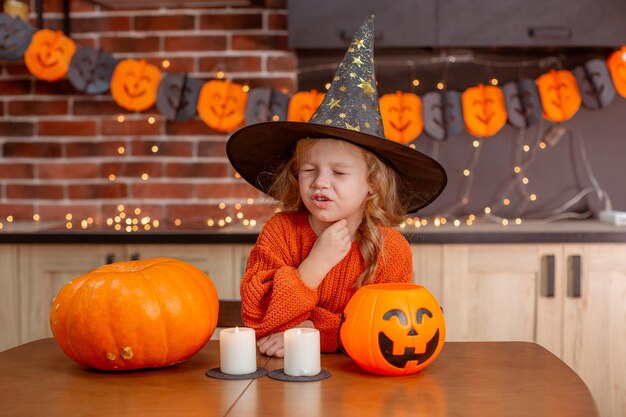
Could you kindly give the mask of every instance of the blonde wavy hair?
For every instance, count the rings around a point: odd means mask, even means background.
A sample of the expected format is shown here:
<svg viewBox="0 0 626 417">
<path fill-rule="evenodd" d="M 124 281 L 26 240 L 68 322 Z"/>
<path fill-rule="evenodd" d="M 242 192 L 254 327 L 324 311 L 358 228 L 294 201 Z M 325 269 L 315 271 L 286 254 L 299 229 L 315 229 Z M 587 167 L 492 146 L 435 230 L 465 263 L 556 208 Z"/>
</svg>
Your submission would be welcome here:
<svg viewBox="0 0 626 417">
<path fill-rule="evenodd" d="M 380 260 L 386 261 L 380 257 L 383 247 L 383 241 L 379 226 L 398 226 L 403 220 L 406 212 L 399 199 L 399 178 L 393 169 L 368 150 L 358 147 L 363 155 L 368 168 L 367 181 L 373 192 L 366 197 L 363 220 L 357 231 L 358 244 L 364 259 L 365 269 L 353 285 L 357 288 L 372 283 Z M 304 211 L 305 207 L 299 191 L 298 175 L 301 158 L 304 152 L 312 147 L 315 142 L 322 139 L 302 139 L 297 142 L 293 155 L 288 161 L 281 165 L 272 179 L 271 185 L 267 193 L 281 204 L 281 210 L 287 212 Z"/>
</svg>

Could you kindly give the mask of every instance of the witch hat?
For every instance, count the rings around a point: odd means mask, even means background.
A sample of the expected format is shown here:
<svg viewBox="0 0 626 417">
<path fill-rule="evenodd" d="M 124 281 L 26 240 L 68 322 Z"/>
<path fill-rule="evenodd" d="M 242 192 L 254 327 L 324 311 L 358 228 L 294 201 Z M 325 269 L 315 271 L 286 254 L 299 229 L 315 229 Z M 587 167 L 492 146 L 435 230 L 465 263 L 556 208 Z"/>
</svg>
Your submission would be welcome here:
<svg viewBox="0 0 626 417">
<path fill-rule="evenodd" d="M 243 178 L 257 189 L 267 193 L 273 175 L 282 164 L 291 158 L 297 141 L 304 138 L 326 138 L 344 140 L 368 150 L 376 155 L 398 173 L 400 180 L 400 198 L 407 213 L 412 213 L 429 204 L 443 191 L 447 181 L 446 173 L 440 164 L 426 155 L 399 143 L 385 139 L 376 86 L 373 55 L 374 15 L 367 17 L 356 33 L 339 67 L 322 103 L 308 122 L 283 121 L 258 123 L 244 127 L 233 133 L 227 144 L 227 155 L 234 168 Z"/>
</svg>

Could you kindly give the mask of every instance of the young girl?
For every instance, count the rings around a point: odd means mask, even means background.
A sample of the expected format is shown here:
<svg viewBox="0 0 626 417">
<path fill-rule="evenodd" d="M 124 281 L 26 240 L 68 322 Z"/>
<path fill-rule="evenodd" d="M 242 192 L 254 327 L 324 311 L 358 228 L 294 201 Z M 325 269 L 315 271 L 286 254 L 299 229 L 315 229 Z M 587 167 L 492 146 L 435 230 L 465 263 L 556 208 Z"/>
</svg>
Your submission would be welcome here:
<svg viewBox="0 0 626 417">
<path fill-rule="evenodd" d="M 412 282 L 412 251 L 403 236 L 392 227 L 401 223 L 403 216 L 428 204 L 441 193 L 446 182 L 445 172 L 437 162 L 412 149 L 384 139 L 373 72 L 372 45 L 373 17 L 366 20 L 357 33 L 322 104 L 308 123 L 288 122 L 270 122 L 248 126 L 234 133 L 228 142 L 227 151 L 231 163 L 244 179 L 282 204 L 282 212 L 272 217 L 264 226 L 250 255 L 240 288 L 244 323 L 256 330 L 259 350 L 269 356 L 283 356 L 283 331 L 295 327 L 315 327 L 320 331 L 321 351 L 330 352 L 337 350 L 337 335 L 342 312 L 354 292 L 363 285 L 386 282 Z"/>
</svg>

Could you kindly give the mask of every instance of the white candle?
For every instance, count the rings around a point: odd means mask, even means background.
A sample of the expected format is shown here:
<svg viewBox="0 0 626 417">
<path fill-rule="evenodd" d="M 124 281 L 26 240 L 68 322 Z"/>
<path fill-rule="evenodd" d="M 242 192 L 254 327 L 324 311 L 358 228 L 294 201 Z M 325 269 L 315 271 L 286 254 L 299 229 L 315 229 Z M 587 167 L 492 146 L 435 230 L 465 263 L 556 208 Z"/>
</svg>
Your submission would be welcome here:
<svg viewBox="0 0 626 417">
<path fill-rule="evenodd" d="M 319 330 L 308 328 L 295 328 L 284 331 L 284 373 L 291 376 L 313 376 L 319 374 L 321 370 L 320 359 L 320 335 Z"/>
<path fill-rule="evenodd" d="M 220 371 L 225 374 L 238 375 L 242 375 L 252 373 L 257 370 L 256 357 L 256 341 L 254 329 L 248 328 L 229 328 L 221 330 L 219 334 L 220 354 Z"/>
</svg>

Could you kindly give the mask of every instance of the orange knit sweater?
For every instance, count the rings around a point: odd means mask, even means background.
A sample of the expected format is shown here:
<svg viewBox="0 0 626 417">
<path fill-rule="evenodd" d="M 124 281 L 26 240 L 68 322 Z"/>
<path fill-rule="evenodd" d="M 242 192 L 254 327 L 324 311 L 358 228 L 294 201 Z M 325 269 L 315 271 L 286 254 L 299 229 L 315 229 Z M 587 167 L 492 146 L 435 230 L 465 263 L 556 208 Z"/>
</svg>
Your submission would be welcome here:
<svg viewBox="0 0 626 417">
<path fill-rule="evenodd" d="M 364 269 L 364 262 L 357 243 L 353 242 L 351 249 L 341 262 L 330 271 L 316 290 L 310 288 L 300 279 L 297 268 L 308 255 L 317 238 L 310 226 L 305 212 L 293 213 L 280 213 L 274 216 L 265 224 L 249 257 L 246 270 L 241 282 L 242 318 L 247 327 L 255 328 L 257 338 L 292 328 L 306 320 L 311 320 L 320 332 L 321 352 L 332 352 L 337 350 L 337 335 L 341 314 L 355 290 L 352 285 Z M 383 253 L 384 262 L 379 262 L 375 277 L 375 283 L 392 282 L 411 282 L 413 273 L 411 251 L 408 243 L 400 233 L 389 227 L 380 227 L 384 242 Z"/>
</svg>

